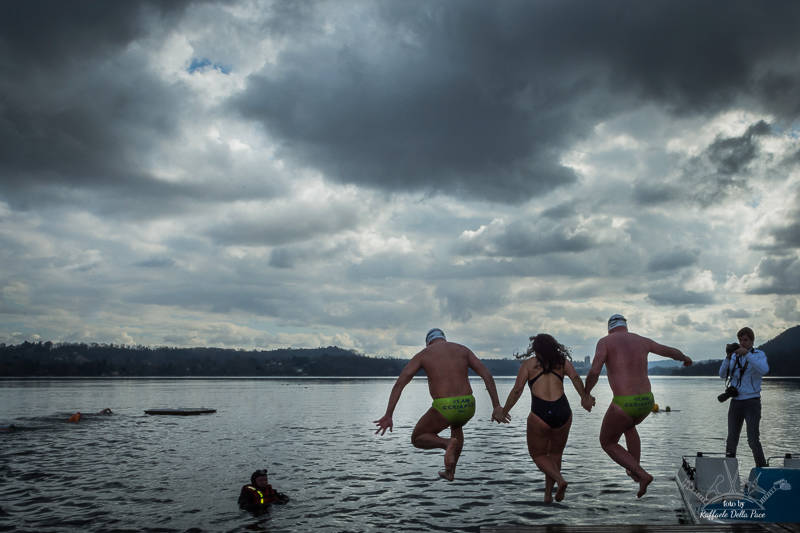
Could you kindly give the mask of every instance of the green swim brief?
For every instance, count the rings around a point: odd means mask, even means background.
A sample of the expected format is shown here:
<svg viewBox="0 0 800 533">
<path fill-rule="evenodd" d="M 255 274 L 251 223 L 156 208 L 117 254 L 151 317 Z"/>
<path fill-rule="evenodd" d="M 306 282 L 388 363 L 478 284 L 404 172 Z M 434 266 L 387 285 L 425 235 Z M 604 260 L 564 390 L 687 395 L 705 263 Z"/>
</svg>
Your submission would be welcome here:
<svg viewBox="0 0 800 533">
<path fill-rule="evenodd" d="M 651 391 L 647 393 L 635 395 L 624 395 L 614 396 L 612 403 L 616 404 L 626 413 L 634 419 L 640 418 L 650 413 L 654 404 L 654 397 Z"/>
<path fill-rule="evenodd" d="M 438 398 L 433 400 L 432 407 L 440 413 L 454 426 L 461 426 L 465 424 L 474 416 L 476 403 L 473 395 L 467 395 L 458 397 Z"/>
</svg>

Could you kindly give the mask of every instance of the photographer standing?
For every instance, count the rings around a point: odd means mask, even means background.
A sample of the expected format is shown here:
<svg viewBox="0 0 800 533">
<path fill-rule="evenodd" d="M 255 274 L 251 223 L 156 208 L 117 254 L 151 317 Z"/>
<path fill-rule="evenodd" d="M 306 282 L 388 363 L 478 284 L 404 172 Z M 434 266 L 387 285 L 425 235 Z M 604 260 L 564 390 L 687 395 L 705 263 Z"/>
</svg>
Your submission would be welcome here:
<svg viewBox="0 0 800 533">
<path fill-rule="evenodd" d="M 726 445 L 726 457 L 735 457 L 742 425 L 746 421 L 748 444 L 752 451 L 756 466 L 762 467 L 767 465 L 759 436 L 759 426 L 761 415 L 761 379 L 769 370 L 765 352 L 753 348 L 754 332 L 750 327 L 743 327 L 737 334 L 739 345 L 733 344 L 726 347 L 727 356 L 723 361 L 719 371 L 719 376 L 726 380 L 727 390 L 717 398 L 722 402 L 731 398 L 728 415 L 728 433 Z"/>
</svg>

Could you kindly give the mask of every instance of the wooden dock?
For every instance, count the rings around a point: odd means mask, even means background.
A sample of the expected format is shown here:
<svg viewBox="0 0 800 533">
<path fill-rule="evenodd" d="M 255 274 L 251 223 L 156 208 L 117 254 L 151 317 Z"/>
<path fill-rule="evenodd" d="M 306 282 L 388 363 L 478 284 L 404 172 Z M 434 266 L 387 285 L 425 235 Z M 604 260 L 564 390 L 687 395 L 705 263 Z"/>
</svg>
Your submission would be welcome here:
<svg viewBox="0 0 800 533">
<path fill-rule="evenodd" d="M 800 524 L 754 523 L 739 523 L 735 524 L 678 524 L 626 525 L 622 524 L 614 525 L 573 525 L 561 524 L 534 526 L 493 526 L 480 528 L 480 533 L 691 533 L 794 533 L 800 533 Z"/>
</svg>

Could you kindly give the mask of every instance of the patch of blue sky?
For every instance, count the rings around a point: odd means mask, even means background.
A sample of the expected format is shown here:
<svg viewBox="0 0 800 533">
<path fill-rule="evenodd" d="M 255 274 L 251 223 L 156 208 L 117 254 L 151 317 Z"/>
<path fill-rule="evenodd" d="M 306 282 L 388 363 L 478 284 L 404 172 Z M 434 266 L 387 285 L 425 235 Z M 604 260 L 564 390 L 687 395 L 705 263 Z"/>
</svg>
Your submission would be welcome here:
<svg viewBox="0 0 800 533">
<path fill-rule="evenodd" d="M 210 68 L 218 71 L 226 75 L 230 73 L 232 67 L 213 62 L 207 58 L 193 58 L 187 70 L 191 74 L 192 74 L 198 71 L 205 71 Z"/>
</svg>

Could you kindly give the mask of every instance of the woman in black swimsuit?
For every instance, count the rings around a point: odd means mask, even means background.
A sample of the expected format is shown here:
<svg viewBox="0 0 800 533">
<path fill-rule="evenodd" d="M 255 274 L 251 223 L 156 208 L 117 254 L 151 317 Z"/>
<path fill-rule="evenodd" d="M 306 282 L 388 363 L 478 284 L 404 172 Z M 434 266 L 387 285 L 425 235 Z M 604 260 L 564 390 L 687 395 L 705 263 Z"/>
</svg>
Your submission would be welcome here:
<svg viewBox="0 0 800 533">
<path fill-rule="evenodd" d="M 552 500 L 552 490 L 555 483 L 559 486 L 555 497 L 556 501 L 562 501 L 568 484 L 560 473 L 562 454 L 567 441 L 572 419 L 572 412 L 563 388 L 563 379 L 565 374 L 570 378 L 576 390 L 582 398 L 586 395 L 582 381 L 570 361 L 571 357 L 568 349 L 548 334 L 539 334 L 530 338 L 530 346 L 524 354 L 515 354 L 519 358 L 526 358 L 535 352 L 535 356 L 525 360 L 522 364 L 514 386 L 510 392 L 504 407 L 504 415 L 508 416 L 509 412 L 519 399 L 526 385 L 530 388 L 532 399 L 531 410 L 527 422 L 527 441 L 529 453 L 537 466 L 546 476 L 544 501 L 549 504 Z"/>
</svg>

